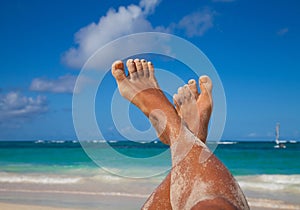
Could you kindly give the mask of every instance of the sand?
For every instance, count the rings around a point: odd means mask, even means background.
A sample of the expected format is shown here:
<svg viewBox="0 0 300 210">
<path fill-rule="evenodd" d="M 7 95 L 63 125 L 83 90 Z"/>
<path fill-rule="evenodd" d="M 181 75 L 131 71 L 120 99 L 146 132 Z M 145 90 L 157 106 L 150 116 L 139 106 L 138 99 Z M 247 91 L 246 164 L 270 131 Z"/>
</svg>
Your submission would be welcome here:
<svg viewBox="0 0 300 210">
<path fill-rule="evenodd" d="M 56 204 L 54 200 L 49 203 L 51 197 L 57 197 L 52 194 L 47 194 L 49 200 L 44 199 L 42 204 L 27 204 L 26 202 L 33 202 L 36 198 L 31 201 L 29 199 L 26 201 L 23 199 L 29 195 L 25 195 L 21 201 L 14 201 L 19 203 L 0 202 L 0 209 L 3 210 L 61 210 L 80 209 L 84 210 L 88 209 L 109 210 L 116 210 L 120 209 L 125 210 L 129 210 L 140 209 L 141 205 L 144 201 L 143 197 L 138 199 L 133 197 L 119 196 L 97 196 L 96 201 L 91 201 L 91 199 L 86 197 L 76 197 L 64 194 L 64 195 L 60 197 L 65 199 L 66 203 L 62 203 L 60 199 Z M 252 210 L 269 210 L 273 209 L 280 210 L 293 210 L 300 209 L 300 205 L 294 205 L 275 200 L 267 199 L 247 198 L 248 201 Z M 72 201 L 72 205 L 68 202 Z M 78 206 L 75 206 L 77 202 Z"/>
<path fill-rule="evenodd" d="M 69 210 L 71 209 L 64 208 L 50 207 L 34 205 L 26 205 L 16 204 L 4 203 L 0 203 L 0 206 L 1 210 Z"/>
<path fill-rule="evenodd" d="M 78 209 L 83 210 L 131 210 L 140 209 L 150 194 L 159 183 L 156 181 L 148 184 L 149 180 L 135 180 L 123 182 L 114 180 L 109 183 L 95 183 L 94 181 L 67 185 L 53 184 L 31 184 L 9 183 L 1 183 L 0 190 L 0 210 L 66 210 L 70 209 L 74 210 Z M 288 197 L 290 199 L 283 199 L 284 195 L 278 195 L 280 199 L 276 198 L 267 192 L 254 192 L 245 191 L 251 209 L 256 210 L 268 210 L 272 209 L 281 210 L 297 209 L 300 210 L 300 206 L 299 202 L 292 202 L 299 199 Z"/>
<path fill-rule="evenodd" d="M 253 199 L 249 198 L 248 200 L 252 210 L 269 210 L 274 209 L 281 210 L 300 209 L 300 206 L 298 206 L 277 202 L 273 200 L 259 199 Z M 3 210 L 67 210 L 74 209 L 74 207 L 71 208 L 55 207 L 38 205 L 20 204 L 4 203 L 0 202 L 0 209 Z M 119 205 L 115 204 L 119 202 L 117 198 L 114 202 L 116 203 L 110 207 L 117 209 L 127 209 Z M 135 206 L 134 201 L 130 201 L 130 199 L 128 199 L 128 203 L 132 202 L 131 206 L 133 210 L 134 208 L 135 210 Z M 106 209 L 106 207 L 104 206 L 100 206 L 96 209 Z M 87 209 L 83 207 L 79 208 L 75 208 L 78 209 Z M 127 207 L 129 207 L 128 204 Z"/>
</svg>

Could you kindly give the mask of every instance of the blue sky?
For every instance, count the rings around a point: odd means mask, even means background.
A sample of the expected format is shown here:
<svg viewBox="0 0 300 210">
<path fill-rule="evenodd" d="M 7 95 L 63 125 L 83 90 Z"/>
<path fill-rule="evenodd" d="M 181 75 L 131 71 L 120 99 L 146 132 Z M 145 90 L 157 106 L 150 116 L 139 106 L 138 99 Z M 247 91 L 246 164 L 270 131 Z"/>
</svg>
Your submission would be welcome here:
<svg viewBox="0 0 300 210">
<path fill-rule="evenodd" d="M 281 122 L 281 137 L 300 140 L 300 82 L 300 2 L 296 0 L 276 0 L 270 1 L 248 0 L 216 0 L 158 1 L 154 0 L 130 1 L 78 1 L 3 0 L 0 4 L 0 64 L 1 68 L 0 87 L 0 140 L 72 139 L 76 139 L 72 118 L 72 97 L 74 84 L 82 65 L 93 52 L 110 41 L 122 36 L 138 32 L 158 31 L 174 34 L 190 41 L 206 54 L 215 67 L 222 81 L 225 90 L 227 105 L 227 119 L 223 139 L 268 140 L 273 139 L 276 122 Z M 98 103 L 98 123 L 107 138 L 120 138 L 107 116 L 101 114 L 101 106 L 110 106 L 111 91 L 104 91 L 103 100 Z M 146 129 L 150 123 L 131 106 L 132 123 L 140 129 Z M 111 75 L 107 75 L 106 89 L 116 88 Z M 182 75 L 179 68 L 174 73 Z"/>
</svg>

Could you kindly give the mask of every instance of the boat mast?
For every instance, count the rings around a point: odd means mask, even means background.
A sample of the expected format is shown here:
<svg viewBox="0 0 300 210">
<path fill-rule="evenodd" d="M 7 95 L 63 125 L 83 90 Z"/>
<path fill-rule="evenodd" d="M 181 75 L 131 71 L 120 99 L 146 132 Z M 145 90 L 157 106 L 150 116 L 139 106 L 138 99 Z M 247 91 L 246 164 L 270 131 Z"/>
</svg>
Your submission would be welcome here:
<svg viewBox="0 0 300 210">
<path fill-rule="evenodd" d="M 279 143 L 279 131 L 280 125 L 278 122 L 276 125 L 276 140 L 275 140 L 278 145 Z"/>
</svg>

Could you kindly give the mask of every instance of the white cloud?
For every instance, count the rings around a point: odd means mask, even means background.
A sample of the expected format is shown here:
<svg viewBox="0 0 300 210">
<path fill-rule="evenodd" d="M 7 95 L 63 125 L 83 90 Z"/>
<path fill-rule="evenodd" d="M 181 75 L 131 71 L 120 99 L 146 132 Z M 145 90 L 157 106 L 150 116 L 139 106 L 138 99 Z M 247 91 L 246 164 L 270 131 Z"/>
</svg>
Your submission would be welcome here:
<svg viewBox="0 0 300 210">
<path fill-rule="evenodd" d="M 282 36 L 284 36 L 287 32 L 288 34 L 289 29 L 287 28 L 284 28 L 280 29 L 278 32 L 277 30 L 277 35 Z"/>
<path fill-rule="evenodd" d="M 177 27 L 184 30 L 187 36 L 191 37 L 196 36 L 201 36 L 209 29 L 213 27 L 214 12 L 213 11 L 209 9 L 206 9 L 200 12 L 196 12 L 188 15 L 182 18 Z"/>
<path fill-rule="evenodd" d="M 78 93 L 84 88 L 88 88 L 87 84 L 94 85 L 96 81 L 92 78 L 87 76 L 81 75 L 79 79 L 78 76 L 72 75 L 66 74 L 68 75 L 61 76 L 56 79 L 38 78 L 33 79 L 33 81 L 32 81 L 29 89 L 32 91 L 44 92 L 57 93 Z"/>
<path fill-rule="evenodd" d="M 160 0 L 141 0 L 139 4 L 140 7 L 143 8 L 144 8 L 144 12 L 146 15 L 151 14 L 155 11 L 156 6 L 159 4 Z"/>
<path fill-rule="evenodd" d="M 36 99 L 35 99 L 31 97 L 27 97 L 22 95 L 18 92 L 13 91 L 6 94 L 0 94 L 0 124 L 4 122 L 6 123 L 9 122 L 17 120 L 17 121 L 26 119 L 31 118 L 35 116 L 45 112 L 48 110 L 46 98 L 43 96 L 37 96 Z"/>
<path fill-rule="evenodd" d="M 102 16 L 97 23 L 92 23 L 80 29 L 75 35 L 75 46 L 66 51 L 63 55 L 62 59 L 65 64 L 73 68 L 82 68 L 83 65 L 94 52 L 104 46 L 111 41 L 123 36 L 141 32 L 149 32 L 154 31 L 171 33 L 177 31 L 184 32 L 188 37 L 201 36 L 209 29 L 213 26 L 214 12 L 208 8 L 198 12 L 193 13 L 184 17 L 177 23 L 171 23 L 168 27 L 161 25 L 157 26 L 153 26 L 147 17 L 155 11 L 155 9 L 159 3 L 159 0 L 141 0 L 139 5 L 120 6 L 118 10 L 110 9 L 105 16 Z M 153 48 L 158 47 L 168 50 L 167 46 L 154 45 L 155 40 L 144 40 L 143 43 L 139 43 L 135 40 L 130 40 L 127 42 L 122 44 L 122 48 L 116 48 L 110 49 L 96 59 L 89 60 L 89 68 L 96 68 L 102 70 L 114 61 L 110 60 L 114 57 L 114 59 L 121 58 L 123 49 L 128 49 L 138 45 L 140 49 L 149 49 L 149 46 Z"/>
<path fill-rule="evenodd" d="M 55 80 L 54 79 L 38 78 L 33 79 L 33 80 L 30 86 L 30 90 L 35 91 L 45 92 L 62 93 L 73 93 L 74 88 L 77 76 L 71 75 L 64 75 Z"/>
<path fill-rule="evenodd" d="M 156 0 L 142 0 L 139 6 L 135 5 L 130 5 L 126 7 L 120 6 L 117 11 L 113 9 L 110 9 L 105 16 L 101 17 L 98 23 L 92 23 L 80 29 L 75 35 L 75 40 L 76 46 L 69 49 L 63 56 L 63 61 L 69 66 L 75 68 L 81 68 L 85 62 L 95 51 L 103 46 L 109 42 L 119 37 L 130 34 L 134 33 L 150 31 L 165 31 L 164 27 L 153 27 L 151 23 L 146 19 L 148 15 L 152 13 L 159 2 Z"/>
</svg>

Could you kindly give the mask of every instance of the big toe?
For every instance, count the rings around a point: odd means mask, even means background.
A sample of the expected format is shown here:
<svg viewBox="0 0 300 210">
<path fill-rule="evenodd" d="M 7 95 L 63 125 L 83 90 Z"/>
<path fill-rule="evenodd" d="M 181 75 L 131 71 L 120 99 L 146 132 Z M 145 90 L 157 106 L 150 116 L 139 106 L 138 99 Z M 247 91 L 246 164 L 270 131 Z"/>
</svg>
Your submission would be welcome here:
<svg viewBox="0 0 300 210">
<path fill-rule="evenodd" d="M 120 60 L 115 61 L 112 65 L 112 73 L 114 77 L 117 81 L 118 82 L 120 82 L 126 78 L 124 67 L 124 65 L 122 61 Z"/>
<path fill-rule="evenodd" d="M 212 87 L 213 87 L 211 79 L 206 75 L 202 76 L 199 79 L 200 88 L 202 93 L 206 92 L 211 93 L 212 91 Z"/>
</svg>

